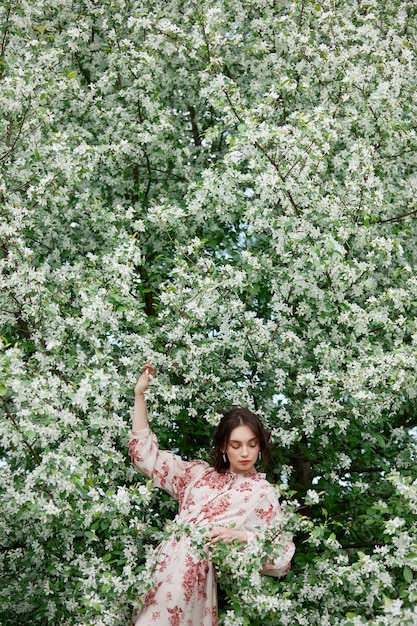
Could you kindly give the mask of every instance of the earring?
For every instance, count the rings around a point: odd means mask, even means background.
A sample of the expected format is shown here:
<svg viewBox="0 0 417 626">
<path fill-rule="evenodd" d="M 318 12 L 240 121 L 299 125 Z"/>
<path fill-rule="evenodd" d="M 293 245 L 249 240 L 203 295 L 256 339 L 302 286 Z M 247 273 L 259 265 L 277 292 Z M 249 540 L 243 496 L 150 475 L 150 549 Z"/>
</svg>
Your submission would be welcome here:
<svg viewBox="0 0 417 626">
<path fill-rule="evenodd" d="M 259 461 L 263 460 L 262 459 L 262 452 L 260 449 L 258 455 Z"/>
<path fill-rule="evenodd" d="M 222 458 L 223 456 L 223 461 L 226 465 L 227 461 L 227 457 L 225 452 L 223 452 Z"/>
</svg>

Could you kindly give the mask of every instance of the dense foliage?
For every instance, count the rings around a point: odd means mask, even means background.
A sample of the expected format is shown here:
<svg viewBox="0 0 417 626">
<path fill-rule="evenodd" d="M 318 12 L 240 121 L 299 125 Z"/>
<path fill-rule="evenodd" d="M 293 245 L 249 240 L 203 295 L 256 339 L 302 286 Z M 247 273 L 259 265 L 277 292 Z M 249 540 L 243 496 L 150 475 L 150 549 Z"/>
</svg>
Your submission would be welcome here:
<svg viewBox="0 0 417 626">
<path fill-rule="evenodd" d="M 145 357 L 151 356 L 160 373 L 148 393 L 154 428 L 162 444 L 190 458 L 207 454 L 212 429 L 224 407 L 239 403 L 256 410 L 270 427 L 275 443 L 275 465 L 268 476 L 281 487 L 289 526 L 294 532 L 298 549 L 291 574 L 280 581 L 258 576 L 259 553 L 246 560 L 219 558 L 223 625 L 414 625 L 417 621 L 417 486 L 416 477 L 417 311 L 417 136 L 417 9 L 413 0 L 245 0 L 6 0 L 0 7 L 0 232 L 1 250 L 0 455 L 0 622 L 5 625 L 127 625 L 134 597 L 147 586 L 146 552 L 162 536 L 164 520 L 176 514 L 173 503 L 130 469 L 126 447 L 135 378 Z"/>
</svg>

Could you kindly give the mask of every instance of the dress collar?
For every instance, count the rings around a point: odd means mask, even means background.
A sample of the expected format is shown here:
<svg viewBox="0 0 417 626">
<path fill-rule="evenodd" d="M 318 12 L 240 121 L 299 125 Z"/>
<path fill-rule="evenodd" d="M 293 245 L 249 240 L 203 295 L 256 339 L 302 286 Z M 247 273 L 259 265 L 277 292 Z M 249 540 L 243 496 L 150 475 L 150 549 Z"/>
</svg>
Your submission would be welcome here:
<svg viewBox="0 0 417 626">
<path fill-rule="evenodd" d="M 228 468 L 224 474 L 229 475 L 233 477 L 254 478 L 260 477 L 261 478 L 265 478 L 265 474 L 259 472 L 255 469 L 250 470 L 246 472 L 241 473 L 237 473 L 232 471 Z"/>
</svg>

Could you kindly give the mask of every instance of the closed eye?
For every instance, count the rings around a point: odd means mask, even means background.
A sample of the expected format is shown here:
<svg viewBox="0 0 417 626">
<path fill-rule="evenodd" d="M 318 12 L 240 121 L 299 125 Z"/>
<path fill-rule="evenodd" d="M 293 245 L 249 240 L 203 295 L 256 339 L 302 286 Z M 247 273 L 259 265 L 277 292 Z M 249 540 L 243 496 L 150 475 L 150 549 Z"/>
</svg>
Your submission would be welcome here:
<svg viewBox="0 0 417 626">
<path fill-rule="evenodd" d="M 237 449 L 241 446 L 241 442 L 233 441 L 231 442 L 229 442 L 229 444 L 233 449 Z M 255 447 L 258 445 L 258 441 L 256 439 L 248 442 L 248 445 L 251 447 Z"/>
</svg>

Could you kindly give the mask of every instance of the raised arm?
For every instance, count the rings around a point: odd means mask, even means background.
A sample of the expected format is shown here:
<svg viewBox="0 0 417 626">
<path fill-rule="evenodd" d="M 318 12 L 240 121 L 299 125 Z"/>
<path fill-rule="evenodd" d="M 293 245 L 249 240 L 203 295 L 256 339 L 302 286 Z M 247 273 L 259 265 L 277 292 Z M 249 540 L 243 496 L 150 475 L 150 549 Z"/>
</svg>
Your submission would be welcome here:
<svg viewBox="0 0 417 626">
<path fill-rule="evenodd" d="M 142 367 L 142 372 L 135 386 L 135 400 L 133 412 L 132 432 L 130 434 L 129 450 L 132 462 L 136 470 L 145 476 L 153 479 L 154 485 L 163 489 L 182 503 L 185 489 L 189 482 L 194 481 L 206 471 L 208 464 L 204 461 L 184 461 L 176 454 L 168 450 L 160 450 L 156 436 L 148 427 L 147 407 L 145 395 L 150 381 L 156 374 L 155 368 L 148 360 Z"/>
<path fill-rule="evenodd" d="M 145 393 L 149 385 L 150 379 L 154 377 L 156 373 L 155 369 L 150 361 L 146 361 L 142 367 L 142 373 L 137 382 L 134 389 L 135 396 L 132 425 L 132 430 L 135 432 L 145 429 L 148 425 L 148 417 Z"/>
</svg>

